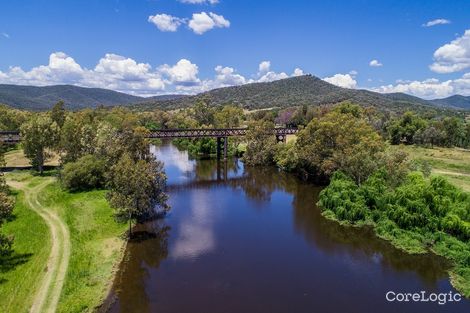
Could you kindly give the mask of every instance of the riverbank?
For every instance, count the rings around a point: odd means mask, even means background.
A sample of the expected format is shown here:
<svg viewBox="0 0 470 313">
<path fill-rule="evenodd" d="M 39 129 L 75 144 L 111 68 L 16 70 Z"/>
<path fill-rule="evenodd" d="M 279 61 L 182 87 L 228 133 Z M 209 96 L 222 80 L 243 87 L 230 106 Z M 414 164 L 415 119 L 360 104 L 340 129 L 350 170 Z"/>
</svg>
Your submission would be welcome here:
<svg viewBox="0 0 470 313">
<path fill-rule="evenodd" d="M 447 178 L 452 183 L 470 193 L 470 149 L 436 147 L 432 148 L 428 148 L 412 145 L 407 146 L 402 145 L 400 146 L 392 146 L 397 149 L 401 149 L 409 154 L 412 159 L 428 161 L 432 168 L 432 173 Z"/>
<path fill-rule="evenodd" d="M 341 173 L 336 173 L 328 186 L 320 194 L 318 203 L 326 218 L 337 221 L 344 225 L 359 227 L 366 226 L 371 226 L 378 237 L 390 242 L 393 246 L 410 254 L 418 254 L 433 253 L 449 260 L 452 265 L 449 274 L 452 285 L 465 297 L 470 298 L 470 268 L 469 264 L 470 256 L 470 225 L 468 218 L 470 195 L 447 181 L 442 176 L 432 175 L 428 178 L 419 172 L 410 172 L 399 186 L 390 186 L 384 173 L 378 172 L 360 185 L 356 184 L 352 179 Z"/>
<path fill-rule="evenodd" d="M 57 312 L 88 312 L 99 306 L 107 294 L 112 283 L 116 267 L 121 260 L 124 252 L 125 241 L 121 236 L 125 231 L 127 225 L 115 223 L 113 212 L 105 199 L 105 191 L 95 191 L 76 193 L 69 193 L 62 190 L 55 177 L 45 177 L 33 176 L 28 172 L 15 172 L 7 174 L 8 183 L 18 191 L 17 202 L 14 212 L 16 219 L 6 224 L 5 231 L 15 236 L 14 252 L 30 255 L 23 263 L 15 265 L 6 273 L 1 273 L 0 293 L 11 295 L 0 300 L 0 311 L 11 312 L 27 311 L 37 300 L 37 290 L 41 290 L 46 277 L 50 272 L 50 290 L 45 291 L 45 305 L 51 304 L 55 294 L 58 294 Z M 63 222 L 65 232 L 52 237 L 53 229 L 37 212 L 57 216 L 56 223 Z M 59 248 L 58 258 L 53 258 L 54 240 Z M 59 278 L 62 272 L 64 277 L 63 285 L 53 283 Z M 25 192 L 34 195 L 30 200 L 26 199 Z M 31 193 L 32 188 L 36 188 L 34 193 Z"/>
</svg>

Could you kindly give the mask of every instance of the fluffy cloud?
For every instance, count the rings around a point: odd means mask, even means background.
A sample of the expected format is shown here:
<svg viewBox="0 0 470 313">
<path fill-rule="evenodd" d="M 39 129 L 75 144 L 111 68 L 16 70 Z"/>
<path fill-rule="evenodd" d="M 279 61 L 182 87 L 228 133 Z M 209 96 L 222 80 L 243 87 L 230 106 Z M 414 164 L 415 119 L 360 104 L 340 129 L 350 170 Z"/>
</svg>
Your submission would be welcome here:
<svg viewBox="0 0 470 313">
<path fill-rule="evenodd" d="M 354 75 L 350 74 L 335 74 L 334 76 L 328 77 L 323 78 L 323 80 L 337 86 L 345 88 L 354 88 L 357 86 L 357 82 L 354 78 Z"/>
<path fill-rule="evenodd" d="M 389 93 L 392 92 L 401 92 L 413 95 L 427 99 L 430 99 L 447 97 L 454 94 L 460 94 L 466 96 L 470 96 L 470 73 L 466 73 L 461 77 L 456 79 L 443 81 L 433 78 L 421 81 L 400 81 L 395 85 L 389 85 L 377 87 L 372 89 L 373 91 Z"/>
<path fill-rule="evenodd" d="M 167 76 L 170 82 L 179 85 L 185 85 L 187 86 L 194 85 L 200 82 L 199 78 L 197 77 L 198 71 L 198 66 L 192 63 L 186 59 L 182 59 L 175 64 L 177 65 L 172 66 L 165 64 L 159 68 L 161 72 Z"/>
<path fill-rule="evenodd" d="M 295 68 L 294 72 L 293 72 L 292 76 L 297 77 L 295 76 L 300 76 L 304 75 L 304 71 L 303 70 L 299 68 Z"/>
<path fill-rule="evenodd" d="M 165 89 L 165 84 L 159 72 L 152 71 L 150 65 L 145 63 L 138 63 L 132 59 L 113 54 L 107 54 L 101 58 L 95 68 L 91 69 L 82 68 L 73 58 L 62 52 L 55 52 L 50 55 L 48 65 L 41 65 L 26 71 L 19 67 L 11 67 L 8 71 L 4 72 L 0 71 L 0 83 L 5 83 L 42 86 L 46 85 L 63 84 L 72 84 L 85 87 L 90 87 L 105 88 L 135 94 L 155 94 Z"/>
<path fill-rule="evenodd" d="M 446 44 L 439 48 L 435 51 L 433 56 L 435 62 L 430 65 L 430 69 L 435 72 L 440 73 L 451 73 L 464 70 L 465 69 L 470 68 L 470 28 L 461 36 L 447 44 Z"/>
<path fill-rule="evenodd" d="M 421 25 L 424 27 L 430 27 L 438 25 L 450 24 L 451 22 L 450 20 L 444 19 L 433 19 L 435 20 L 431 20 Z"/>
<path fill-rule="evenodd" d="M 208 13 L 204 12 L 199 13 L 194 13 L 191 20 L 189 21 L 188 26 L 193 32 L 200 35 L 214 28 L 227 28 L 230 26 L 230 22 L 221 15 L 216 14 L 211 12 Z"/>
<path fill-rule="evenodd" d="M 258 69 L 260 73 L 265 73 L 269 71 L 271 66 L 271 65 L 270 61 L 262 61 L 259 65 Z"/>
<path fill-rule="evenodd" d="M 235 74 L 235 70 L 233 68 L 229 67 L 224 67 L 219 65 L 215 68 L 216 74 L 215 80 L 217 83 L 218 87 L 227 86 L 237 85 L 241 85 L 246 83 L 246 78 L 239 74 Z"/>
<path fill-rule="evenodd" d="M 178 0 L 183 3 L 198 4 L 207 3 L 211 4 L 215 4 L 219 3 L 219 0 Z"/>
<path fill-rule="evenodd" d="M 160 31 L 167 32 L 176 32 L 179 27 L 179 26 L 185 22 L 184 19 L 165 14 L 157 14 L 153 16 L 149 16 L 148 21 L 154 24 Z"/>
<path fill-rule="evenodd" d="M 377 60 L 378 59 L 374 59 L 370 61 L 369 66 L 374 67 L 380 67 L 384 65 Z"/>
<path fill-rule="evenodd" d="M 173 65 L 165 64 L 155 67 L 147 63 L 140 63 L 131 58 L 109 53 L 100 59 L 94 68 L 87 69 L 81 66 L 70 56 L 62 52 L 55 52 L 50 55 L 48 64 L 38 66 L 26 71 L 19 67 L 11 67 L 5 72 L 0 71 L 0 83 L 45 86 L 43 85 L 70 84 L 86 87 L 104 88 L 139 95 L 155 95 L 165 93 L 197 93 L 216 88 L 259 82 L 264 82 L 296 76 L 303 75 L 304 71 L 297 67 L 290 76 L 283 72 L 279 73 L 272 71 L 270 61 L 262 61 L 258 67 L 258 72 L 250 79 L 245 78 L 232 67 L 218 65 L 212 78 L 202 80 L 198 76 L 199 70 L 197 65 L 186 59 L 182 59 Z"/>
</svg>

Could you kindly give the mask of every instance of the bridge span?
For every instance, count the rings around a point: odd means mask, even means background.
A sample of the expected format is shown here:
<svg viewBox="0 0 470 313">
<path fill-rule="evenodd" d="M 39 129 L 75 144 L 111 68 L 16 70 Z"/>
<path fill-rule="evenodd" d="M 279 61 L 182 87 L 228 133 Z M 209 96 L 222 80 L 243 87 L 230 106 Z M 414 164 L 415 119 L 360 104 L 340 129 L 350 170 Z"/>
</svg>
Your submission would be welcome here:
<svg viewBox="0 0 470 313">
<path fill-rule="evenodd" d="M 201 138 L 217 138 L 217 157 L 219 160 L 223 154 L 225 160 L 227 157 L 227 151 L 228 137 L 241 136 L 245 136 L 249 128 L 200 128 L 198 129 L 160 129 L 151 131 L 147 137 L 153 139 L 169 139 L 188 138 L 192 139 Z M 15 144 L 21 142 L 21 135 L 19 131 L 0 131 L 0 142 L 6 144 Z M 299 130 L 295 128 L 285 128 L 277 127 L 272 129 L 272 133 L 276 138 L 278 142 L 286 142 L 286 135 L 296 134 Z"/>
</svg>

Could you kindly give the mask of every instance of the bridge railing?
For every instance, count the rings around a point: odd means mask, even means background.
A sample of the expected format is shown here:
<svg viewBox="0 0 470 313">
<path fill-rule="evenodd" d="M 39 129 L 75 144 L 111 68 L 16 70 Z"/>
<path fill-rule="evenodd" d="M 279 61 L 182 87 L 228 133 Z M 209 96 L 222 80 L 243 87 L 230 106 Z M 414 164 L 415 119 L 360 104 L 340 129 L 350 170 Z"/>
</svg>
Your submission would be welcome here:
<svg viewBox="0 0 470 313">
<path fill-rule="evenodd" d="M 168 138 L 197 138 L 214 137 L 212 138 L 239 136 L 245 136 L 249 128 L 220 128 L 216 129 L 212 128 L 206 129 L 164 129 L 152 131 L 149 135 L 149 138 L 157 138 L 161 139 Z M 290 128 L 273 128 L 273 135 L 283 135 L 283 136 L 297 133 L 298 129 Z"/>
<path fill-rule="evenodd" d="M 161 139 L 170 138 L 205 138 L 209 137 L 216 138 L 220 138 L 236 136 L 245 136 L 249 128 L 209 128 L 205 129 L 162 129 L 151 131 L 147 138 L 157 138 Z M 0 131 L 0 142 L 11 144 L 21 142 L 21 136 L 19 131 Z M 273 135 L 280 136 L 284 136 L 297 133 L 299 129 L 293 128 L 272 128 Z"/>
</svg>

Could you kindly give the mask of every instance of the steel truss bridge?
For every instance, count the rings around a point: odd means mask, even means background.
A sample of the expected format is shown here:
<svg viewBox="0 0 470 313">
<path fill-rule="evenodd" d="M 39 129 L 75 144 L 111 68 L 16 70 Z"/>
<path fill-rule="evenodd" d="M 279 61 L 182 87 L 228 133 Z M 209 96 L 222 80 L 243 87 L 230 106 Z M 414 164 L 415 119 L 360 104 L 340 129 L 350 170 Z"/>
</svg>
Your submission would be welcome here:
<svg viewBox="0 0 470 313">
<path fill-rule="evenodd" d="M 245 136 L 249 128 L 204 128 L 202 129 L 160 129 L 151 131 L 147 137 L 153 139 L 166 139 L 189 138 L 193 139 L 200 138 L 217 138 L 217 156 L 219 159 L 223 155 L 225 160 L 227 156 L 227 149 L 228 137 Z M 15 144 L 21 142 L 21 136 L 19 131 L 0 131 L 0 142 L 6 144 Z M 273 136 L 275 136 L 278 142 L 285 142 L 287 134 L 288 135 L 296 134 L 299 130 L 295 128 L 274 128 L 270 130 Z"/>
</svg>

